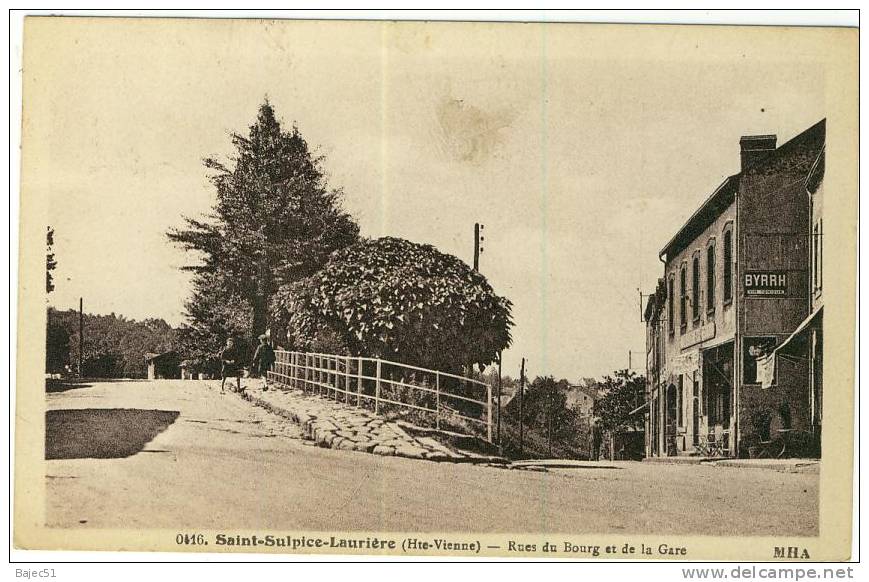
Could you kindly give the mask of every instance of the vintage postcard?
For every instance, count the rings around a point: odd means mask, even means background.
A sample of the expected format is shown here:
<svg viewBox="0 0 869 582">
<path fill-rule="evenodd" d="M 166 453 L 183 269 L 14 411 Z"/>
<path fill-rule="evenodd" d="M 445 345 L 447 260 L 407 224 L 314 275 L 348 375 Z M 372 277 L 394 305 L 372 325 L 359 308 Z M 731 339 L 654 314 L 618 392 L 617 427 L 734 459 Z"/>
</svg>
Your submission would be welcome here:
<svg viewBox="0 0 869 582">
<path fill-rule="evenodd" d="M 24 23 L 20 254 L 15 436 L 14 546 L 27 549 L 647 560 L 834 561 L 851 556 L 858 159 L 857 30 L 846 28 L 68 17 L 27 17 Z"/>
</svg>

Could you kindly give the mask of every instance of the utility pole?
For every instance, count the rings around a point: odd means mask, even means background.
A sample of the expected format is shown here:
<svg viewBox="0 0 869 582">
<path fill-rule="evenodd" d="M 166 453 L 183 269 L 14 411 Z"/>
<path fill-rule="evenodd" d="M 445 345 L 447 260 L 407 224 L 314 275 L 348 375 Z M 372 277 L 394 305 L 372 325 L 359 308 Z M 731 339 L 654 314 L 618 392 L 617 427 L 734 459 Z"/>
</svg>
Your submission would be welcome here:
<svg viewBox="0 0 869 582">
<path fill-rule="evenodd" d="M 639 294 L 639 313 L 641 322 L 645 322 L 644 313 L 644 308 L 643 303 L 644 297 L 650 296 L 651 294 L 647 295 L 643 293 L 638 286 L 637 290 Z"/>
<path fill-rule="evenodd" d="M 519 396 L 519 451 L 521 457 L 524 450 L 524 414 L 523 407 L 525 376 L 525 358 L 523 357 L 521 361 Z"/>
<path fill-rule="evenodd" d="M 474 230 L 474 250 L 473 267 L 474 271 L 479 271 L 479 256 L 484 250 L 480 243 L 484 241 L 484 236 L 481 236 L 481 232 L 485 226 L 479 223 L 475 223 Z"/>
<path fill-rule="evenodd" d="M 79 342 L 78 375 L 80 379 L 82 377 L 83 369 L 83 347 L 84 343 L 83 324 L 83 299 L 84 298 L 80 297 L 79 308 Z"/>
<path fill-rule="evenodd" d="M 501 404 L 502 382 L 502 351 L 499 351 L 498 360 L 498 371 L 497 394 L 497 405 L 498 409 L 496 429 L 496 437 L 500 449 L 501 441 L 501 415 L 502 409 Z"/>
<path fill-rule="evenodd" d="M 552 448 L 553 426 L 553 417 L 554 393 L 557 385 L 553 385 L 550 391 L 549 395 L 548 418 L 548 457 L 552 459 Z"/>
</svg>

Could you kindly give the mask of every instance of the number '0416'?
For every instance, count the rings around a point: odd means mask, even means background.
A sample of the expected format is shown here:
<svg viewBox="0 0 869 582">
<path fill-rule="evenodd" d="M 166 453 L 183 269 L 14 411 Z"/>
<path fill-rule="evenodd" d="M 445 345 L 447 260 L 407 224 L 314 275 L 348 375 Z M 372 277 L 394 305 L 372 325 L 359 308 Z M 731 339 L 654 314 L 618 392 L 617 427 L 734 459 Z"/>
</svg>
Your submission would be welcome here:
<svg viewBox="0 0 869 582">
<path fill-rule="evenodd" d="M 176 545 L 208 545 L 204 535 L 200 533 L 190 534 L 192 533 L 180 533 L 176 535 Z"/>
</svg>

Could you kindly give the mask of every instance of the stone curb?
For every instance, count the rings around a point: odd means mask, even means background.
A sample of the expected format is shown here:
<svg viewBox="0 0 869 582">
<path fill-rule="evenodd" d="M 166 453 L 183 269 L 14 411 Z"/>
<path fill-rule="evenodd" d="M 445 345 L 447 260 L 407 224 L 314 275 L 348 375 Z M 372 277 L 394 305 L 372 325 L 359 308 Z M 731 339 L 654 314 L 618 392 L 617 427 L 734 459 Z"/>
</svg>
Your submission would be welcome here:
<svg viewBox="0 0 869 582">
<path fill-rule="evenodd" d="M 735 459 L 716 457 L 654 457 L 643 459 L 643 463 L 681 465 L 700 465 L 730 468 L 743 468 L 772 470 L 784 472 L 811 472 L 819 469 L 819 461 L 812 459 L 755 460 Z"/>
<path fill-rule="evenodd" d="M 750 460 L 735 459 L 731 460 L 721 460 L 710 463 L 720 467 L 737 468 L 760 469 L 779 471 L 782 472 L 817 472 L 821 469 L 819 461 L 810 459 L 764 460 Z"/>
<path fill-rule="evenodd" d="M 454 450 L 430 438 L 426 438 L 423 442 L 411 436 L 397 424 L 373 415 L 360 415 L 360 420 L 370 417 L 364 424 L 380 420 L 379 426 L 387 425 L 395 437 L 382 443 L 373 442 L 355 435 L 346 427 L 339 426 L 329 418 L 319 417 L 297 412 L 269 401 L 246 390 L 240 394 L 241 398 L 259 407 L 299 425 L 302 430 L 303 438 L 314 443 L 319 447 L 362 452 L 387 456 L 393 456 L 439 462 L 464 463 L 495 465 L 510 465 L 509 460 L 499 457 L 473 454 Z M 275 392 L 289 392 L 279 389 Z"/>
<path fill-rule="evenodd" d="M 701 464 L 710 462 L 715 460 L 715 458 L 702 457 L 698 456 L 675 456 L 671 457 L 646 457 L 641 460 L 645 463 L 668 464 Z M 718 459 L 721 460 L 720 456 Z"/>
</svg>

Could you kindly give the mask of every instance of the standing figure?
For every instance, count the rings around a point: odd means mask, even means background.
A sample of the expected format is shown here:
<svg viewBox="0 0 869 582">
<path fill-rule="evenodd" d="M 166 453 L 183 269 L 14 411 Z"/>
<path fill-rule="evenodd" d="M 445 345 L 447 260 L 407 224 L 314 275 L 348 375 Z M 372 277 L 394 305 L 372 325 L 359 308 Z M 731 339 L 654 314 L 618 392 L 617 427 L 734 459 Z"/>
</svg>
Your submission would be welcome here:
<svg viewBox="0 0 869 582">
<path fill-rule="evenodd" d="M 262 391 L 268 391 L 268 382 L 267 375 L 269 370 L 274 363 L 276 359 L 274 350 L 269 342 L 266 333 L 259 336 L 260 343 L 255 352 L 251 366 L 252 372 L 260 375 L 262 379 Z"/>
<path fill-rule="evenodd" d="M 601 423 L 599 418 L 595 417 L 593 420 L 592 429 L 592 443 L 591 460 L 596 461 L 600 460 L 600 451 L 603 439 Z"/>
<path fill-rule="evenodd" d="M 228 338 L 224 347 L 220 354 L 221 364 L 221 394 L 225 393 L 224 386 L 227 378 L 235 376 L 237 383 L 237 392 L 242 393 L 241 382 L 241 353 L 233 338 Z"/>
</svg>

